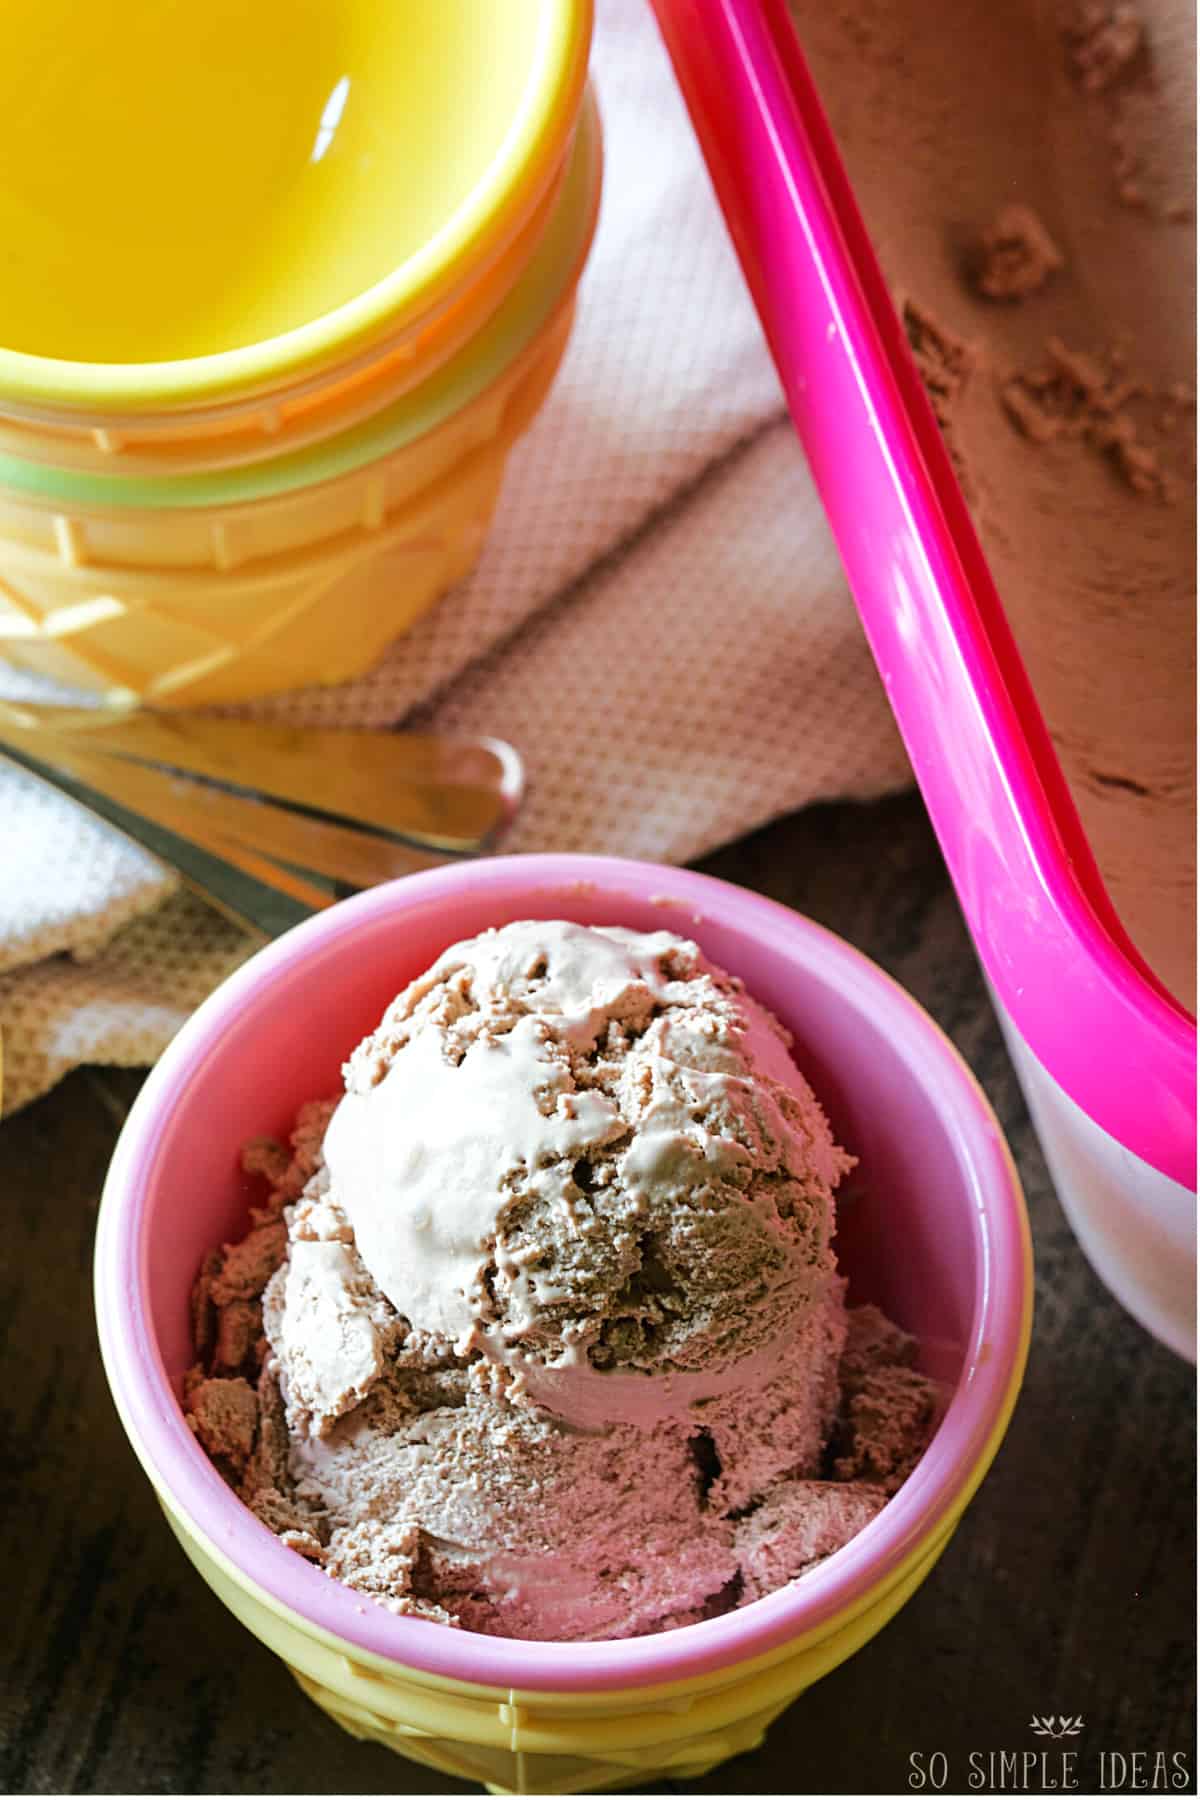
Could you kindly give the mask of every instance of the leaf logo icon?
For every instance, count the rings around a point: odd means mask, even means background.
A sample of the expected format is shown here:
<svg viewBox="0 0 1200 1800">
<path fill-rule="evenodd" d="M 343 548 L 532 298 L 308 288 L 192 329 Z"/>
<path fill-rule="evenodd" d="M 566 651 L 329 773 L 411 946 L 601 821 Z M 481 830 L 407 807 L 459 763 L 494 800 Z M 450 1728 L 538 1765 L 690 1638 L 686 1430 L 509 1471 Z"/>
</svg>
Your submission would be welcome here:
<svg viewBox="0 0 1200 1800">
<path fill-rule="evenodd" d="M 1057 1740 L 1078 1735 L 1084 1729 L 1084 1720 L 1082 1715 L 1039 1715 L 1035 1713 L 1030 1720 L 1029 1728 L 1036 1735 Z"/>
</svg>

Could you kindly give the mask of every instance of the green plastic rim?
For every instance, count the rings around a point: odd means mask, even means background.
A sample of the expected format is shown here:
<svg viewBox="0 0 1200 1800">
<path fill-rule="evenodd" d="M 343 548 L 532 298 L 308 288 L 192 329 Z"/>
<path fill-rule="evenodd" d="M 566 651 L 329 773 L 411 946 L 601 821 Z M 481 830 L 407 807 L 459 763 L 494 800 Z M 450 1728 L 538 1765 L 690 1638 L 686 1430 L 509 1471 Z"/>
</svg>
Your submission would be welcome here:
<svg viewBox="0 0 1200 1800">
<path fill-rule="evenodd" d="M 327 482 L 397 452 L 460 412 L 497 380 L 544 328 L 578 278 L 592 238 L 599 201 L 602 164 L 602 136 L 594 99 L 587 93 L 561 194 L 547 231 L 518 283 L 482 332 L 426 382 L 354 428 L 287 455 L 253 464 L 183 476 L 134 477 L 58 468 L 0 454 L 0 488 L 70 512 L 73 507 L 162 510 L 236 506 Z"/>
<path fill-rule="evenodd" d="M 106 364 L 61 360 L 0 348 L 0 395 L 12 402 L 99 411 L 154 412 L 269 390 L 284 378 L 334 362 L 401 324 L 423 316 L 503 248 L 530 215 L 552 181 L 577 114 L 586 80 L 594 0 L 535 0 L 541 9 L 541 26 L 521 106 L 491 167 L 445 224 L 422 248 L 362 294 L 298 328 L 258 343 L 202 357 L 163 362 Z"/>
</svg>

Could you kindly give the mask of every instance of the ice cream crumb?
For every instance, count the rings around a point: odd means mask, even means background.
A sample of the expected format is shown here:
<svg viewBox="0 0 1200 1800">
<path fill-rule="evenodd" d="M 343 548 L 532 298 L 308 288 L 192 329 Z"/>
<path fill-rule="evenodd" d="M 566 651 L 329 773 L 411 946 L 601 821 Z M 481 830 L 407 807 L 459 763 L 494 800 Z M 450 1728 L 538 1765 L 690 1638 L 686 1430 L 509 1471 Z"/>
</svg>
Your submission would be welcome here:
<svg viewBox="0 0 1200 1800">
<path fill-rule="evenodd" d="M 897 1365 L 886 1365 L 870 1371 L 847 1397 L 842 1429 L 844 1449 L 834 1460 L 833 1472 L 840 1481 L 877 1484 L 888 1493 L 896 1491 L 914 1467 L 914 1445 L 927 1443 L 938 1418 L 939 1396 L 933 1384 L 917 1370 Z"/>
<path fill-rule="evenodd" d="M 226 1246 L 221 1271 L 210 1280 L 209 1293 L 214 1304 L 220 1309 L 235 1300 L 251 1299 L 260 1294 L 269 1276 L 278 1265 L 286 1240 L 286 1227 L 280 1219 L 254 1228 L 239 1244 Z"/>
<path fill-rule="evenodd" d="M 969 468 L 956 436 L 955 410 L 975 363 L 975 355 L 970 346 L 939 322 L 930 311 L 911 298 L 902 303 L 901 316 L 908 341 L 961 487 L 968 500 L 972 497 L 973 488 Z"/>
<path fill-rule="evenodd" d="M 881 1512 L 889 1497 L 881 1487 L 814 1481 L 784 1482 L 770 1492 L 753 1512 L 735 1525 L 735 1548 L 743 1584 L 742 1601 L 758 1599 L 789 1583 L 844 1546 Z"/>
<path fill-rule="evenodd" d="M 909 344 L 940 424 L 944 427 L 950 423 L 952 405 L 965 386 L 974 361 L 970 347 L 937 321 L 931 313 L 911 299 L 903 303 L 902 317 Z"/>
<path fill-rule="evenodd" d="M 231 1379 L 203 1379 L 194 1384 L 188 1397 L 187 1421 L 210 1457 L 239 1475 L 243 1472 L 252 1452 L 258 1428 L 258 1402 L 254 1390 L 245 1379 L 238 1377 Z"/>
<path fill-rule="evenodd" d="M 1065 32 L 1070 66 L 1081 88 L 1087 92 L 1100 92 L 1110 88 L 1130 71 L 1145 45 L 1144 24 L 1138 8 L 1124 0 L 1110 5 L 1103 0 L 1091 0 L 1081 10 Z"/>
<path fill-rule="evenodd" d="M 281 1540 L 286 1547 L 295 1551 L 306 1559 L 319 1565 L 324 1562 L 325 1551 L 318 1538 L 309 1530 L 288 1529 L 279 1533 Z"/>
<path fill-rule="evenodd" d="M 1050 442 L 1059 435 L 1060 424 L 1057 418 L 1042 406 L 1036 393 L 1029 390 L 1021 378 L 1015 377 L 1003 384 L 1001 391 L 1002 403 L 1012 422 L 1022 435 L 1039 444 Z"/>
<path fill-rule="evenodd" d="M 241 1165 L 244 1172 L 253 1176 L 258 1176 L 277 1187 L 283 1180 L 290 1162 L 289 1152 L 279 1142 L 267 1136 L 259 1136 L 247 1142 L 242 1151 Z"/>
<path fill-rule="evenodd" d="M 1169 498 L 1169 488 L 1164 476 L 1155 450 L 1139 441 L 1133 421 L 1127 415 L 1119 414 L 1109 419 L 1101 419 L 1092 427 L 1092 438 L 1096 445 L 1108 455 L 1129 488 L 1137 494 L 1162 499 Z"/>
<path fill-rule="evenodd" d="M 225 1377 L 240 1373 L 253 1359 L 255 1346 L 262 1332 L 261 1306 L 257 1301 L 235 1298 L 220 1309 L 215 1347 L 212 1352 L 212 1371 Z"/>
<path fill-rule="evenodd" d="M 894 1365 L 911 1368 L 916 1364 L 918 1345 L 916 1339 L 893 1322 L 874 1304 L 864 1304 L 849 1310 L 847 1316 L 847 1335 L 839 1367 L 839 1380 L 844 1394 L 854 1394 L 871 1374 L 882 1368 Z"/>
<path fill-rule="evenodd" d="M 1012 202 L 1001 209 L 979 239 L 973 263 L 973 279 L 976 290 L 986 298 L 1010 301 L 1025 298 L 1043 287 L 1052 274 L 1064 266 L 1064 260 L 1048 231 L 1030 206 Z"/>
<path fill-rule="evenodd" d="M 1032 370 L 1009 376 L 1000 386 L 1000 400 L 1013 426 L 1034 443 L 1046 444 L 1060 438 L 1079 439 L 1106 457 L 1129 489 L 1139 496 L 1168 500 L 1172 493 L 1156 452 L 1139 438 L 1136 423 L 1126 407 L 1143 394 L 1139 384 L 1123 375 L 1110 356 L 1108 369 L 1095 355 L 1072 349 L 1053 336 L 1046 345 L 1046 361 Z"/>
</svg>

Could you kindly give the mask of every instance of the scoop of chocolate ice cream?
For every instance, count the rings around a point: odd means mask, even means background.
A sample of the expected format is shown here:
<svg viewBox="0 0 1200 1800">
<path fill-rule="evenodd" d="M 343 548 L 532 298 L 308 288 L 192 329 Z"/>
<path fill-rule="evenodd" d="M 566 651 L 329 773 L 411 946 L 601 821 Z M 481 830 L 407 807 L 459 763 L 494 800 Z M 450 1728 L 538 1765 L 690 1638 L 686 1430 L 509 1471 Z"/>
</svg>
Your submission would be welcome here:
<svg viewBox="0 0 1200 1800">
<path fill-rule="evenodd" d="M 341 1104 L 305 1111 L 291 1162 L 252 1150 L 275 1190 L 246 1240 L 206 1263 L 198 1288 L 195 1430 L 259 1516 L 302 1554 L 389 1607 L 501 1635 L 571 1639 L 624 1636 L 685 1623 L 753 1598 L 839 1547 L 886 1503 L 877 1415 L 886 1388 L 862 1398 L 861 1364 L 886 1365 L 887 1330 L 856 1334 L 857 1351 L 846 1359 L 847 1316 L 832 1248 L 835 1184 L 850 1166 L 773 1018 L 691 943 L 672 935 L 539 922 L 512 925 L 455 946 L 399 997 L 349 1061 Z M 237 1353 L 260 1292 L 263 1338 L 227 1383 L 216 1377 L 223 1344 Z M 256 1437 L 248 1378 L 260 1359 Z M 281 1259 L 262 1292 L 267 1242 Z"/>
<path fill-rule="evenodd" d="M 833 1187 L 849 1165 L 773 1019 L 691 944 L 665 932 L 645 935 L 540 922 L 511 925 L 455 947 L 396 1001 L 347 1066 L 347 1091 L 324 1146 L 332 1194 L 352 1226 L 358 1250 L 384 1294 L 411 1325 L 482 1353 L 524 1379 L 555 1410 L 570 1413 L 576 1387 L 594 1397 L 615 1388 L 588 1378 L 598 1371 L 701 1380 L 789 1334 L 827 1296 L 832 1270 Z"/>
</svg>

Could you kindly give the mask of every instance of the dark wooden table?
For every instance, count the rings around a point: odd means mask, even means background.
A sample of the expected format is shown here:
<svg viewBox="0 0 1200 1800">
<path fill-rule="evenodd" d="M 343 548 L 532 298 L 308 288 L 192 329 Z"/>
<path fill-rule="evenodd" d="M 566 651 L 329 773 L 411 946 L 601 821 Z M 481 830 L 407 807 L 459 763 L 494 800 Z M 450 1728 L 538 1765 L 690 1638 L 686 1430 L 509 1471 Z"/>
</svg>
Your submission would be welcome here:
<svg viewBox="0 0 1200 1800">
<path fill-rule="evenodd" d="M 771 1731 L 766 1746 L 683 1791 L 764 1794 L 909 1792 L 911 1772 L 942 1751 L 951 1790 L 993 1791 L 1007 1768 L 989 1755 L 1042 1747 L 1028 1729 L 1032 1713 L 1083 1715 L 1076 1768 L 1081 1792 L 1095 1792 L 1100 1762 L 1149 1788 L 1157 1750 L 1187 1755 L 1184 1791 L 1194 1791 L 1194 1375 L 1121 1313 L 1078 1251 L 1052 1191 L 921 804 L 910 796 L 871 807 L 822 807 L 781 822 L 707 860 L 704 868 L 770 894 L 832 926 L 892 971 L 940 1021 L 976 1069 L 1008 1132 L 1030 1201 L 1038 1274 L 1034 1343 L 1023 1395 L 1000 1457 L 935 1573 L 881 1636 L 798 1701 Z M 111 1148 L 140 1076 L 86 1069 L 0 1128 L 4 1244 L 0 1320 L 6 1354 L 0 1421 L 5 1552 L 0 1663 L 0 1778 L 7 1793 L 450 1793 L 475 1791 L 343 1735 L 298 1692 L 284 1668 L 234 1621 L 183 1560 L 118 1426 L 98 1363 L 89 1266 L 97 1201 Z M 1044 1778 L 1021 1768 L 1006 1791 L 1044 1792 Z"/>
</svg>

